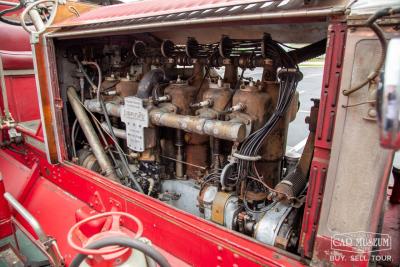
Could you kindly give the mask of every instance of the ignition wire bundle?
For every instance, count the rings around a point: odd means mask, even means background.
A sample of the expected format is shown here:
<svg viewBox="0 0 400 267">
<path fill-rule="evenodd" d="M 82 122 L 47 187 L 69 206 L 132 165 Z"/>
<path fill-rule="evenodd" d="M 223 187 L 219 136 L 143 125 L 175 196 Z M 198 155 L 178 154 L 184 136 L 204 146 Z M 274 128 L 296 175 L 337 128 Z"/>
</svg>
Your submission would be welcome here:
<svg viewBox="0 0 400 267">
<path fill-rule="evenodd" d="M 260 160 L 259 153 L 262 145 L 265 139 L 269 136 L 276 125 L 284 116 L 291 102 L 296 90 L 298 83 L 302 78 L 302 73 L 300 72 L 295 60 L 282 48 L 278 42 L 271 40 L 266 42 L 268 58 L 272 58 L 276 64 L 282 68 L 278 71 L 278 76 L 280 84 L 279 96 L 275 110 L 266 123 L 259 129 L 246 138 L 243 143 L 242 143 L 238 152 L 233 155 L 237 158 L 237 176 L 231 177 L 228 179 L 230 184 L 222 186 L 235 186 L 241 181 L 250 179 L 257 182 L 265 187 L 270 191 L 271 189 L 262 182 L 262 178 L 257 171 L 255 161 Z M 243 204 L 248 208 L 247 203 Z"/>
</svg>

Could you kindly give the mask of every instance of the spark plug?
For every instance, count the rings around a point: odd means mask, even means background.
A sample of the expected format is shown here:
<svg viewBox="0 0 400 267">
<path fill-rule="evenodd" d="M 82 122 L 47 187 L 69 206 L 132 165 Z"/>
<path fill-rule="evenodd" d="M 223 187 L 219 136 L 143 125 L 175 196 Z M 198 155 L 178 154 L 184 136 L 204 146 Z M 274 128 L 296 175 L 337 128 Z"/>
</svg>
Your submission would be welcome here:
<svg viewBox="0 0 400 267">
<path fill-rule="evenodd" d="M 115 90 L 111 90 L 107 91 L 101 93 L 104 95 L 111 96 L 113 96 L 117 95 L 117 91 Z"/>
<path fill-rule="evenodd" d="M 169 95 L 163 95 L 165 96 L 158 97 L 156 100 L 157 103 L 166 102 L 170 101 L 171 100 L 171 96 Z"/>
<path fill-rule="evenodd" d="M 246 109 L 246 105 L 245 105 L 241 103 L 237 103 L 239 104 L 233 106 L 228 109 L 228 112 L 240 111 L 244 111 Z"/>
<path fill-rule="evenodd" d="M 193 103 L 189 105 L 191 106 L 189 107 L 194 108 L 209 107 L 213 105 L 213 103 L 212 99 L 207 99 L 205 100 L 197 103 Z"/>
</svg>

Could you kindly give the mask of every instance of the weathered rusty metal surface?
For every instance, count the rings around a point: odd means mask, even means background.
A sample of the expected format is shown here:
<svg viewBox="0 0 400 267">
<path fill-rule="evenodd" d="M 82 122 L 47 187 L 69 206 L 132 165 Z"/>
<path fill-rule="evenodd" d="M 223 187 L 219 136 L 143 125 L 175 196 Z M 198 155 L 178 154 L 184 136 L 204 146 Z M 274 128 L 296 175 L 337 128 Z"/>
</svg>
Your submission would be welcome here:
<svg viewBox="0 0 400 267">
<path fill-rule="evenodd" d="M 204 64 L 199 61 L 201 60 L 198 60 L 194 62 L 193 66 L 192 77 L 189 79 L 191 80 L 190 83 L 193 87 L 198 88 L 198 92 L 196 96 L 196 101 L 201 101 L 204 92 L 207 88 L 207 83 L 205 83 L 203 79 L 205 72 L 204 68 Z"/>
<path fill-rule="evenodd" d="M 271 108 L 271 98 L 269 94 L 256 85 L 252 86 L 244 86 L 234 94 L 232 102 L 232 106 L 240 104 L 244 105 L 245 107 L 244 113 L 248 114 L 250 116 L 252 123 L 252 131 L 257 130 L 264 125 L 267 119 L 267 113 Z M 236 111 L 229 116 L 231 119 L 235 117 Z"/>
<path fill-rule="evenodd" d="M 211 99 L 213 104 L 212 104 L 211 108 L 217 112 L 221 112 L 225 110 L 226 108 L 230 106 L 230 102 L 233 92 L 229 87 L 227 83 L 225 86 L 225 84 L 220 87 L 219 85 L 210 83 L 208 89 L 204 92 L 203 96 L 203 100 Z"/>
<path fill-rule="evenodd" d="M 66 1 L 64 5 L 59 5 L 57 10 L 57 14 L 54 20 L 54 24 L 61 23 L 69 19 L 73 19 L 79 17 L 80 15 L 92 10 L 99 8 L 99 6 L 98 5 L 86 2 L 68 1 Z"/>
<path fill-rule="evenodd" d="M 216 137 L 221 139 L 235 141 L 242 141 L 246 136 L 246 128 L 244 124 L 240 122 L 220 121 L 197 117 L 196 116 L 180 115 L 168 112 L 166 112 L 161 109 L 154 109 L 150 111 L 150 118 L 152 123 L 159 126 L 164 126 L 204 135 L 204 134 Z"/>
<path fill-rule="evenodd" d="M 171 98 L 171 103 L 178 108 L 177 112 L 182 115 L 189 115 L 193 112 L 190 108 L 190 104 L 194 103 L 197 92 L 198 91 L 196 87 L 188 85 L 189 84 L 183 83 L 172 83 L 174 84 L 170 84 L 164 91 L 164 94 L 169 95 Z"/>
<path fill-rule="evenodd" d="M 208 161 L 209 155 L 209 149 L 208 142 L 207 142 L 203 144 L 188 144 L 185 146 L 186 162 L 189 163 L 186 167 L 186 173 L 187 177 L 193 179 L 198 179 L 204 176 L 204 170 L 194 166 L 194 165 L 199 166 L 201 166 L 205 168 L 209 165 Z"/>
<path fill-rule="evenodd" d="M 120 82 L 117 84 L 115 89 L 116 89 L 117 94 L 121 96 L 122 97 L 132 96 L 136 95 L 138 88 L 138 82 L 134 80 L 125 78 L 122 78 Z"/>
</svg>

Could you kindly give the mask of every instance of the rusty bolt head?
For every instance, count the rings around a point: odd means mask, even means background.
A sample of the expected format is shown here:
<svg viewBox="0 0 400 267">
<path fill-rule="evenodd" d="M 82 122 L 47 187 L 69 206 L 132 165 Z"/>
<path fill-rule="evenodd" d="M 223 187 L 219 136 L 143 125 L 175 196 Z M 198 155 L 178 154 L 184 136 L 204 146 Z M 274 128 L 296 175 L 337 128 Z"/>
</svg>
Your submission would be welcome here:
<svg viewBox="0 0 400 267">
<path fill-rule="evenodd" d="M 377 117 L 377 110 L 374 108 L 370 108 L 368 111 L 368 116 L 373 117 L 373 118 Z"/>
</svg>

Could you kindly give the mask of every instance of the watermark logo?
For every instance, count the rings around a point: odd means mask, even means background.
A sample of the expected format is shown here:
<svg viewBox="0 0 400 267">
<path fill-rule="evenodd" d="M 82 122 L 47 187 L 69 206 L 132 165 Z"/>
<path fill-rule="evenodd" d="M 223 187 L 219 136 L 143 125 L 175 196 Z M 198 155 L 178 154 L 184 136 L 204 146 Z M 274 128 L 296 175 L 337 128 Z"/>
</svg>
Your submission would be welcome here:
<svg viewBox="0 0 400 267">
<path fill-rule="evenodd" d="M 359 231 L 357 232 L 343 233 L 334 235 L 331 240 L 331 249 L 339 251 L 345 251 L 362 253 L 366 253 L 370 252 L 377 251 L 391 250 L 392 246 L 392 240 L 390 235 L 386 234 Z"/>
<path fill-rule="evenodd" d="M 373 262 L 391 262 L 391 255 L 380 255 L 380 253 L 372 253 L 370 252 L 389 251 L 392 249 L 392 240 L 390 235 L 378 233 L 358 231 L 359 232 L 354 232 L 335 234 L 331 239 L 331 251 L 330 260 L 336 262 L 348 261 L 355 262 L 363 261 L 366 262 L 370 261 Z"/>
</svg>

